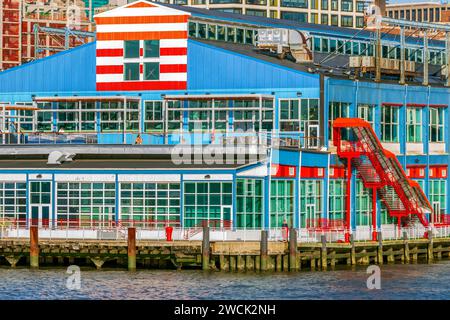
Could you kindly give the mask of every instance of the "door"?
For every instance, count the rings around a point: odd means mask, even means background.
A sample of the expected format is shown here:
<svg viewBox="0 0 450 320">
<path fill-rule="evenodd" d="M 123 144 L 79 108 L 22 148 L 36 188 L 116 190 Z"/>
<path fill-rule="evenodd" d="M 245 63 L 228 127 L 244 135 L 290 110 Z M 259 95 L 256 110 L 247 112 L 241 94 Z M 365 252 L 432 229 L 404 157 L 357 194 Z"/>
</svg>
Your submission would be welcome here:
<svg viewBox="0 0 450 320">
<path fill-rule="evenodd" d="M 307 142 L 306 144 L 308 148 L 318 148 L 319 146 L 319 125 L 309 125 L 308 127 L 308 131 Z"/>
<path fill-rule="evenodd" d="M 440 211 L 440 202 L 435 201 L 432 205 L 433 207 L 433 211 L 431 219 L 431 223 L 435 224 L 440 222 L 440 216 L 441 218 Z"/>
<path fill-rule="evenodd" d="M 222 206 L 221 209 L 221 228 L 225 228 L 227 229 L 231 228 L 232 224 L 231 214 L 232 212 L 232 206 Z"/>
<path fill-rule="evenodd" d="M 315 211 L 315 204 L 307 204 L 306 207 L 306 226 L 307 228 L 311 228 L 316 227 Z"/>
<path fill-rule="evenodd" d="M 36 226 L 40 228 L 45 228 L 49 227 L 50 223 L 50 206 L 42 205 L 32 205 L 31 208 L 31 226 Z"/>
</svg>

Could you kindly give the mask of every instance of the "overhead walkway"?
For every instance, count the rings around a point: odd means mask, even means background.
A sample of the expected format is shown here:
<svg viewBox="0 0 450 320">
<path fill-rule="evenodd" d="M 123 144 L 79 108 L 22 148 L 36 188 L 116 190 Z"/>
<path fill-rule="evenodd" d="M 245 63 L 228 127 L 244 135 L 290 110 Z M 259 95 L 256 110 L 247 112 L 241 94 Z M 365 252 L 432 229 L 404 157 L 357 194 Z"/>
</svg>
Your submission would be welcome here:
<svg viewBox="0 0 450 320">
<path fill-rule="evenodd" d="M 373 192 L 372 218 L 373 234 L 372 238 L 376 241 L 376 199 L 377 195 L 388 210 L 389 216 L 397 218 L 399 228 L 403 222 L 404 227 L 419 222 L 424 226 L 428 226 L 426 215 L 432 212 L 432 208 L 430 204 L 418 183 L 408 178 L 394 154 L 384 148 L 369 123 L 359 118 L 337 118 L 333 124 L 333 143 L 337 148 L 337 156 L 347 160 L 347 186 L 346 209 L 346 219 L 347 231 L 346 240 L 349 240 L 350 212 L 350 198 L 352 167 L 357 170 L 366 188 L 372 188 Z"/>
</svg>

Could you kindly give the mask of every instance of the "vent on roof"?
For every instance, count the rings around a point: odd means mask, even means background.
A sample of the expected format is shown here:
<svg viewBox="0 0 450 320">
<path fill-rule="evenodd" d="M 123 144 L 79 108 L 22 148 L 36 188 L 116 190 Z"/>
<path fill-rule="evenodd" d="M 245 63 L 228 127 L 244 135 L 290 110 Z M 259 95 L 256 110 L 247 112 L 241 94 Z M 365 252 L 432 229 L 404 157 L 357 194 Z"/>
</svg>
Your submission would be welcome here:
<svg viewBox="0 0 450 320">
<path fill-rule="evenodd" d="M 289 58 L 298 63 L 305 63 L 313 61 L 313 54 L 308 44 L 308 35 L 297 30 L 287 29 L 258 29 L 256 45 L 262 54 L 275 55 L 281 59 Z"/>
</svg>

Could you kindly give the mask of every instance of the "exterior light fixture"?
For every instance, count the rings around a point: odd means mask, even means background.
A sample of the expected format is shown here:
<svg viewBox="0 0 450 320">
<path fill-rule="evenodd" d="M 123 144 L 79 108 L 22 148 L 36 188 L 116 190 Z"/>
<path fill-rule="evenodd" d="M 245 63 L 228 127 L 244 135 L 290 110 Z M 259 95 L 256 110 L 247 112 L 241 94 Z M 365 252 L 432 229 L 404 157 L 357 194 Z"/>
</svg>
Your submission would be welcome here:
<svg viewBox="0 0 450 320">
<path fill-rule="evenodd" d="M 42 178 L 42 174 L 38 174 L 36 177 L 37 179 L 41 179 Z"/>
<path fill-rule="evenodd" d="M 301 97 L 302 96 L 302 92 L 297 92 L 297 97 Z"/>
<path fill-rule="evenodd" d="M 205 179 L 209 179 L 212 177 L 208 174 L 204 176 Z"/>
</svg>

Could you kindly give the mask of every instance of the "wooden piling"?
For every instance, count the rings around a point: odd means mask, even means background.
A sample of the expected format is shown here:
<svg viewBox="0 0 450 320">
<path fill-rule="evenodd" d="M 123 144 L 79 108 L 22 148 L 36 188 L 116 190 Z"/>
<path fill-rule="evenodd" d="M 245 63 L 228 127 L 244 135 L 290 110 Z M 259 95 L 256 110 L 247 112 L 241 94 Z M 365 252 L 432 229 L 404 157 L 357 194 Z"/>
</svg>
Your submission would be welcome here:
<svg viewBox="0 0 450 320">
<path fill-rule="evenodd" d="M 262 230 L 261 233 L 260 252 L 260 270 L 262 271 L 266 271 L 268 267 L 268 231 L 266 230 Z"/>
<path fill-rule="evenodd" d="M 246 255 L 245 260 L 245 266 L 247 271 L 254 271 L 254 257 L 250 255 Z"/>
<path fill-rule="evenodd" d="M 327 268 L 327 250 L 326 237 L 325 235 L 321 235 L 321 245 L 322 243 L 321 252 L 321 268 L 324 270 L 328 269 Z"/>
<path fill-rule="evenodd" d="M 407 232 L 404 231 L 403 233 L 404 249 L 404 262 L 407 264 L 409 264 L 410 260 L 410 254 L 408 238 Z"/>
<path fill-rule="evenodd" d="M 297 233 L 296 229 L 292 228 L 291 227 L 289 234 L 289 270 L 292 271 L 298 271 L 299 269 L 297 262 L 298 247 L 297 240 Z"/>
<path fill-rule="evenodd" d="M 30 226 L 30 267 L 33 268 L 38 268 L 39 266 L 39 246 L 38 241 L 39 243 L 38 236 L 38 227 L 36 226 Z"/>
<path fill-rule="evenodd" d="M 237 258 L 237 270 L 243 272 L 241 271 L 245 271 L 245 261 L 243 256 L 242 255 L 238 255 Z"/>
<path fill-rule="evenodd" d="M 427 249 L 427 259 L 429 263 L 432 263 L 434 259 L 433 246 L 434 246 L 433 241 L 433 236 L 431 228 L 428 232 L 428 240 L 429 238 Z"/>
<path fill-rule="evenodd" d="M 136 228 L 132 227 L 131 227 L 129 228 L 128 229 L 128 240 L 127 244 L 128 250 L 127 249 L 128 259 L 128 270 L 131 271 L 135 271 L 136 269 Z"/>
<path fill-rule="evenodd" d="M 351 249 L 351 265 L 356 265 L 356 252 L 354 240 L 353 234 L 350 235 Z"/>
<path fill-rule="evenodd" d="M 210 233 L 209 226 L 205 225 L 204 227 L 203 225 L 203 230 L 202 249 L 202 269 L 205 270 L 209 270 L 210 268 L 209 262 L 210 260 L 210 236 L 209 238 Z"/>
<path fill-rule="evenodd" d="M 377 263 L 380 265 L 384 264 L 383 263 L 383 249 L 382 238 L 382 234 L 380 230 L 379 232 L 377 232 L 378 245 L 377 252 Z"/>
</svg>

